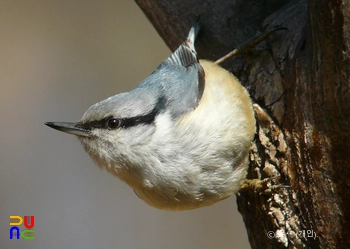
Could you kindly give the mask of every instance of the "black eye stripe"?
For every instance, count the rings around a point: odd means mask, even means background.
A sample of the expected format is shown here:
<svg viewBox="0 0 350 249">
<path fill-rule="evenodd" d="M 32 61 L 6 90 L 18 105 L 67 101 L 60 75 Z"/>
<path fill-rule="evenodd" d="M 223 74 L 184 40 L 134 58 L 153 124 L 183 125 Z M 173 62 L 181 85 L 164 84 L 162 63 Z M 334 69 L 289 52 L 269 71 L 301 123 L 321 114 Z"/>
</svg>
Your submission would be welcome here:
<svg viewBox="0 0 350 249">
<path fill-rule="evenodd" d="M 119 121 L 118 128 L 128 128 L 141 124 L 149 124 L 153 123 L 157 114 L 157 112 L 156 111 L 152 111 L 152 112 L 146 115 L 129 118 L 123 118 L 119 119 L 112 116 L 109 116 L 101 120 L 92 121 L 84 123 L 78 123 L 77 122 L 76 127 L 81 128 L 86 130 L 90 130 L 94 128 L 103 129 L 116 129 L 114 128 L 109 127 L 108 122 L 110 122 L 110 120 L 115 119 Z"/>
<path fill-rule="evenodd" d="M 98 128 L 102 129 L 106 128 L 106 123 L 109 118 L 112 118 L 110 117 L 100 120 L 97 120 L 84 123 L 78 123 L 77 122 L 76 127 L 81 128 L 86 130 L 90 130 L 94 128 Z"/>
<path fill-rule="evenodd" d="M 135 126 L 139 124 L 150 124 L 155 121 L 154 120 L 156 115 L 157 114 L 152 112 L 152 113 L 149 114 L 144 116 L 141 116 L 130 118 L 121 119 L 121 122 L 120 127 L 125 128 L 127 128 Z"/>
</svg>

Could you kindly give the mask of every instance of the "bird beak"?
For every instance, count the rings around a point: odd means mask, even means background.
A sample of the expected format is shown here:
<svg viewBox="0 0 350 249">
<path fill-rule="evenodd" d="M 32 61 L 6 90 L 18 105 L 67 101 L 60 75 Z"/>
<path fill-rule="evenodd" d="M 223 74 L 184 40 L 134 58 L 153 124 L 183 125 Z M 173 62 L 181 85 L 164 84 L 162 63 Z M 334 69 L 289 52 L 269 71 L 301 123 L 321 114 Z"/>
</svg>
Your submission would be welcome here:
<svg viewBox="0 0 350 249">
<path fill-rule="evenodd" d="M 44 124 L 54 129 L 70 134 L 78 136 L 87 137 L 91 136 L 89 130 L 82 128 L 77 125 L 79 123 L 63 122 L 47 122 Z"/>
</svg>

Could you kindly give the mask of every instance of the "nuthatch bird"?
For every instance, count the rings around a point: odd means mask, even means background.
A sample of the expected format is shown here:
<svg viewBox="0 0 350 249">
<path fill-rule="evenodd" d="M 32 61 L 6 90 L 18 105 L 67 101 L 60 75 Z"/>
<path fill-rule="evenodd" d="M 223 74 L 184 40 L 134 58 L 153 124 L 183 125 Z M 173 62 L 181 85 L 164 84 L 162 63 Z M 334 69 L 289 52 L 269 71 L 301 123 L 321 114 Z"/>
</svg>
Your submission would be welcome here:
<svg viewBox="0 0 350 249">
<path fill-rule="evenodd" d="M 198 60 L 194 46 L 195 39 L 199 29 L 198 23 L 191 28 L 186 41 L 146 79 L 132 91 L 115 95 L 91 106 L 78 123 L 56 122 L 47 122 L 46 125 L 58 130 L 77 136 L 92 159 L 101 167 L 112 173 L 128 184 L 142 200 L 154 207 L 169 210 L 181 210 L 192 209 L 210 205 L 226 198 L 239 191 L 246 178 L 248 163 L 248 154 L 255 132 L 255 120 L 251 100 L 246 90 L 240 83 L 236 77 L 213 62 L 205 60 Z"/>
</svg>

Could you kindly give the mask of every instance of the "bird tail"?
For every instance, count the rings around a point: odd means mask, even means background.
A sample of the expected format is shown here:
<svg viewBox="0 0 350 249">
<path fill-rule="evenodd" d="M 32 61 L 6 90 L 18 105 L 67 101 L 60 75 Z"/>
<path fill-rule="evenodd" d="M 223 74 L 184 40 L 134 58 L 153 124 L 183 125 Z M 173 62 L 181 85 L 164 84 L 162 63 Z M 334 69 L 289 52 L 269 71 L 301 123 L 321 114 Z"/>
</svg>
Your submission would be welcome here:
<svg viewBox="0 0 350 249">
<path fill-rule="evenodd" d="M 174 64 L 186 67 L 190 66 L 193 64 L 198 63 L 197 53 L 196 52 L 194 44 L 199 31 L 201 26 L 200 22 L 198 17 L 197 20 L 190 30 L 188 35 L 186 41 L 181 44 L 178 49 L 174 51 L 174 52 L 166 61 L 172 63 L 170 64 Z"/>
<path fill-rule="evenodd" d="M 191 49 L 195 51 L 195 49 L 194 44 L 197 36 L 201 27 L 200 20 L 200 16 L 199 16 L 194 24 L 191 28 L 188 35 L 186 42 L 191 48 Z"/>
</svg>

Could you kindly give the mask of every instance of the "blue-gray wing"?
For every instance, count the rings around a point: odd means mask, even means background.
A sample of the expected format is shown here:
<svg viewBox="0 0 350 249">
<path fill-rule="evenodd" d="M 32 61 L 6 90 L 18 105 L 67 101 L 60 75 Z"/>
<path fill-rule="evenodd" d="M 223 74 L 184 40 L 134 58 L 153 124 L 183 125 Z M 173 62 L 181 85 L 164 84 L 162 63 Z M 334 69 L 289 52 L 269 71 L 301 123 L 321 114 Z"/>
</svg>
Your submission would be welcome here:
<svg viewBox="0 0 350 249">
<path fill-rule="evenodd" d="M 195 39 L 200 27 L 198 22 L 191 29 L 187 39 L 172 55 L 159 65 L 157 69 L 134 90 L 138 90 L 142 89 L 148 95 L 153 95 L 156 100 L 156 109 L 159 111 L 169 111 L 171 115 L 175 118 L 196 108 L 201 98 L 204 89 L 205 79 L 205 75 L 203 69 L 199 64 L 194 45 Z"/>
</svg>

